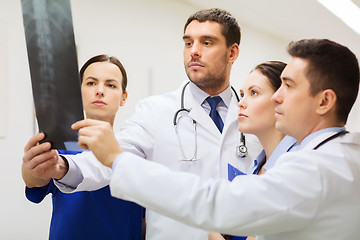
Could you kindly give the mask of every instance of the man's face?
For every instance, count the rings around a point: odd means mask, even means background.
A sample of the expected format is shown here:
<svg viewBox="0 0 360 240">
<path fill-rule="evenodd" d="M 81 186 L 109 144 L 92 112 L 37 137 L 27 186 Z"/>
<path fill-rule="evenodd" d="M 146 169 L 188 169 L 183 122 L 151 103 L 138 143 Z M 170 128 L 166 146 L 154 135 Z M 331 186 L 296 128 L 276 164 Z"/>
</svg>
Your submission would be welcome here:
<svg viewBox="0 0 360 240">
<path fill-rule="evenodd" d="M 205 91 L 213 89 L 224 88 L 223 90 L 229 85 L 229 76 L 232 62 L 229 58 L 232 50 L 226 46 L 226 40 L 221 31 L 221 26 L 219 23 L 211 21 L 207 21 L 200 23 L 199 21 L 193 20 L 187 27 L 183 37 L 184 43 L 184 63 L 186 72 L 190 80 L 196 84 L 201 89 Z"/>
<path fill-rule="evenodd" d="M 294 137 L 299 143 L 309 134 L 317 130 L 316 127 L 318 122 L 318 115 L 316 114 L 317 98 L 310 95 L 310 83 L 306 75 L 308 67 L 308 61 L 304 59 L 294 57 L 289 63 L 281 74 L 282 84 L 280 88 L 275 93 L 272 98 L 276 105 L 275 110 L 276 128 L 285 134 Z"/>
</svg>

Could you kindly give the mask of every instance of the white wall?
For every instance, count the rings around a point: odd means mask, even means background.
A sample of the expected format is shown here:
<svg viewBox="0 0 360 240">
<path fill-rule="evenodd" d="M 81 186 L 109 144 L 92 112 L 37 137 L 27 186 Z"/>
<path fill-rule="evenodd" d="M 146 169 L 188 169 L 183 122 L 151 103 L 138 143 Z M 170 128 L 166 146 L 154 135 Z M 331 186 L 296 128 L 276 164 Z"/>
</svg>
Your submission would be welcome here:
<svg viewBox="0 0 360 240">
<path fill-rule="evenodd" d="M 151 94 L 156 94 L 175 89 L 181 81 L 186 79 L 182 59 L 182 43 L 183 26 L 188 16 L 198 9 L 184 4 L 180 1 L 154 0 L 150 1 L 142 0 L 131 1 L 109 0 L 72 0 L 72 8 L 76 42 L 78 47 L 79 66 L 83 64 L 87 59 L 97 54 L 105 53 L 119 57 L 128 72 L 129 84 L 128 88 L 129 96 L 127 103 L 117 118 L 116 129 L 131 114 L 137 101 Z M 24 185 L 21 178 L 21 164 L 24 145 L 34 132 L 32 93 L 22 21 L 20 1 L 6 0 L 0 0 L 0 94 L 0 123 L 6 126 L 0 129 L 0 157 L 2 173 L 0 179 L 2 184 L 0 206 L 0 239 L 47 239 L 51 210 L 51 204 L 49 198 L 40 205 L 36 205 L 27 201 L 24 196 Z M 288 41 L 264 33 L 240 23 L 242 27 L 242 40 L 239 59 L 234 65 L 231 79 L 235 88 L 239 89 L 242 81 L 256 64 L 266 60 L 289 60 L 285 50 Z"/>
</svg>

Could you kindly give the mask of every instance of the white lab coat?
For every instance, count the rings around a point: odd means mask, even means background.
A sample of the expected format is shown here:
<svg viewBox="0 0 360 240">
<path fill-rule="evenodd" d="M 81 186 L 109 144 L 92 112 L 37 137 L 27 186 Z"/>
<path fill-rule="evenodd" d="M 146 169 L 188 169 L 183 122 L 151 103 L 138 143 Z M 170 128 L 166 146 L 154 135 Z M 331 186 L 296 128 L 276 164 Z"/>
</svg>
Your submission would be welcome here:
<svg viewBox="0 0 360 240">
<path fill-rule="evenodd" d="M 147 208 L 185 223 L 208 230 L 236 235 L 259 235 L 256 239 L 277 240 L 317 240 L 321 239 L 334 240 L 349 240 L 360 239 L 360 133 L 349 134 L 333 139 L 316 150 L 312 149 L 324 139 L 333 134 L 328 132 L 315 137 L 305 148 L 296 152 L 288 152 L 278 159 L 276 166 L 269 170 L 263 175 L 238 176 L 231 183 L 222 179 L 203 180 L 197 176 L 188 173 L 171 171 L 166 167 L 146 161 L 129 153 L 119 155 L 118 160 L 113 168 L 113 174 L 110 185 L 112 195 L 118 197 L 139 203 Z M 139 176 L 134 175 L 135 170 Z"/>
<path fill-rule="evenodd" d="M 139 102 L 133 115 L 125 124 L 117 135 L 118 139 L 125 151 L 129 151 L 148 160 L 160 163 L 173 170 L 193 173 L 205 180 L 211 178 L 222 178 L 227 179 L 227 162 L 244 172 L 246 171 L 251 162 L 261 150 L 261 146 L 255 136 L 246 134 L 246 144 L 248 148 L 249 154 L 246 158 L 238 158 L 235 153 L 236 146 L 240 145 L 240 134 L 238 130 L 237 115 L 238 111 L 236 98 L 233 94 L 224 125 L 223 133 L 221 134 L 209 116 L 204 110 L 194 99 L 188 85 L 185 92 L 185 107 L 191 109 L 189 115 L 197 121 L 198 161 L 191 162 L 179 161 L 181 154 L 173 123 L 174 114 L 180 107 L 182 84 L 177 91 L 157 96 L 153 96 Z M 208 239 L 208 231 L 201 230 L 170 219 L 147 209 L 146 214 L 147 232 L 146 237 L 150 240 L 182 240 L 186 239 L 203 240 Z M 110 177 L 111 170 L 104 167 L 94 159 L 91 153 L 68 157 L 74 160 L 81 171 L 84 178 L 75 191 L 86 190 L 93 190 L 108 184 Z M 181 120 L 179 128 L 182 145 L 188 157 L 194 154 L 194 133 L 192 121 L 188 118 Z M 143 178 L 136 170 L 131 173 L 135 178 Z M 67 191 L 64 186 L 60 187 L 61 191 Z M 142 186 L 136 186 L 145 191 Z M 166 182 L 166 178 L 160 180 Z"/>
</svg>

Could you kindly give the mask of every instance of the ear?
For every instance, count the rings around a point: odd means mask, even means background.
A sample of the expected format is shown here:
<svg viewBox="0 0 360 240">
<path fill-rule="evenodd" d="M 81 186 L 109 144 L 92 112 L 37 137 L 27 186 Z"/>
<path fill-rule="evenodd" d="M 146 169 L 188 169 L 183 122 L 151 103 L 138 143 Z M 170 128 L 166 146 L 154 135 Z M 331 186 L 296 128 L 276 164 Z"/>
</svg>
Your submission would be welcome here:
<svg viewBox="0 0 360 240">
<path fill-rule="evenodd" d="M 329 112 L 330 111 L 335 111 L 335 109 L 337 98 L 336 93 L 331 89 L 327 89 L 319 93 L 319 104 L 316 111 L 319 115 L 323 115 Z"/>
<path fill-rule="evenodd" d="M 122 94 L 122 98 L 120 104 L 120 106 L 124 106 L 125 103 L 128 95 L 127 91 L 126 93 L 124 93 Z"/>
<path fill-rule="evenodd" d="M 234 43 L 230 48 L 230 52 L 229 61 L 230 63 L 234 63 L 237 58 L 238 58 L 239 52 L 239 45 L 236 43 Z"/>
</svg>

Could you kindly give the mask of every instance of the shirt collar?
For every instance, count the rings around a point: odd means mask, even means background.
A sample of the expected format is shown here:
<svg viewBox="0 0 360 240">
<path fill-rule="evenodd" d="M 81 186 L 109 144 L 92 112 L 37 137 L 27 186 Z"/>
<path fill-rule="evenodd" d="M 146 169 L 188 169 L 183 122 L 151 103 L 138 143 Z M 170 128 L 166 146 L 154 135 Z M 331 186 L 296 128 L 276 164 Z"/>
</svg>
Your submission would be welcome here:
<svg viewBox="0 0 360 240">
<path fill-rule="evenodd" d="M 291 151 L 293 147 L 297 145 L 297 144 L 296 140 L 292 137 L 288 136 L 285 136 L 280 142 L 275 149 L 267 161 L 266 160 L 266 157 L 264 150 L 257 156 L 253 163 L 248 172 L 248 174 L 256 174 L 259 172 L 265 161 L 266 161 L 264 166 L 265 171 L 266 171 L 271 168 L 275 165 L 278 158 L 284 153 Z"/>
<path fill-rule="evenodd" d="M 189 87 L 195 101 L 201 105 L 202 105 L 207 97 L 209 97 L 209 94 L 208 94 L 195 85 L 194 83 L 190 81 Z M 222 98 L 222 104 L 225 104 L 226 108 L 227 106 L 227 109 L 230 104 L 232 95 L 231 86 L 229 85 L 225 90 L 218 95 L 219 96 Z"/>
<path fill-rule="evenodd" d="M 297 141 L 293 137 L 287 136 L 285 136 L 280 142 L 275 149 L 269 158 L 264 167 L 266 171 L 274 166 L 278 158 L 284 153 L 291 151 L 294 146 L 298 145 Z"/>
</svg>

